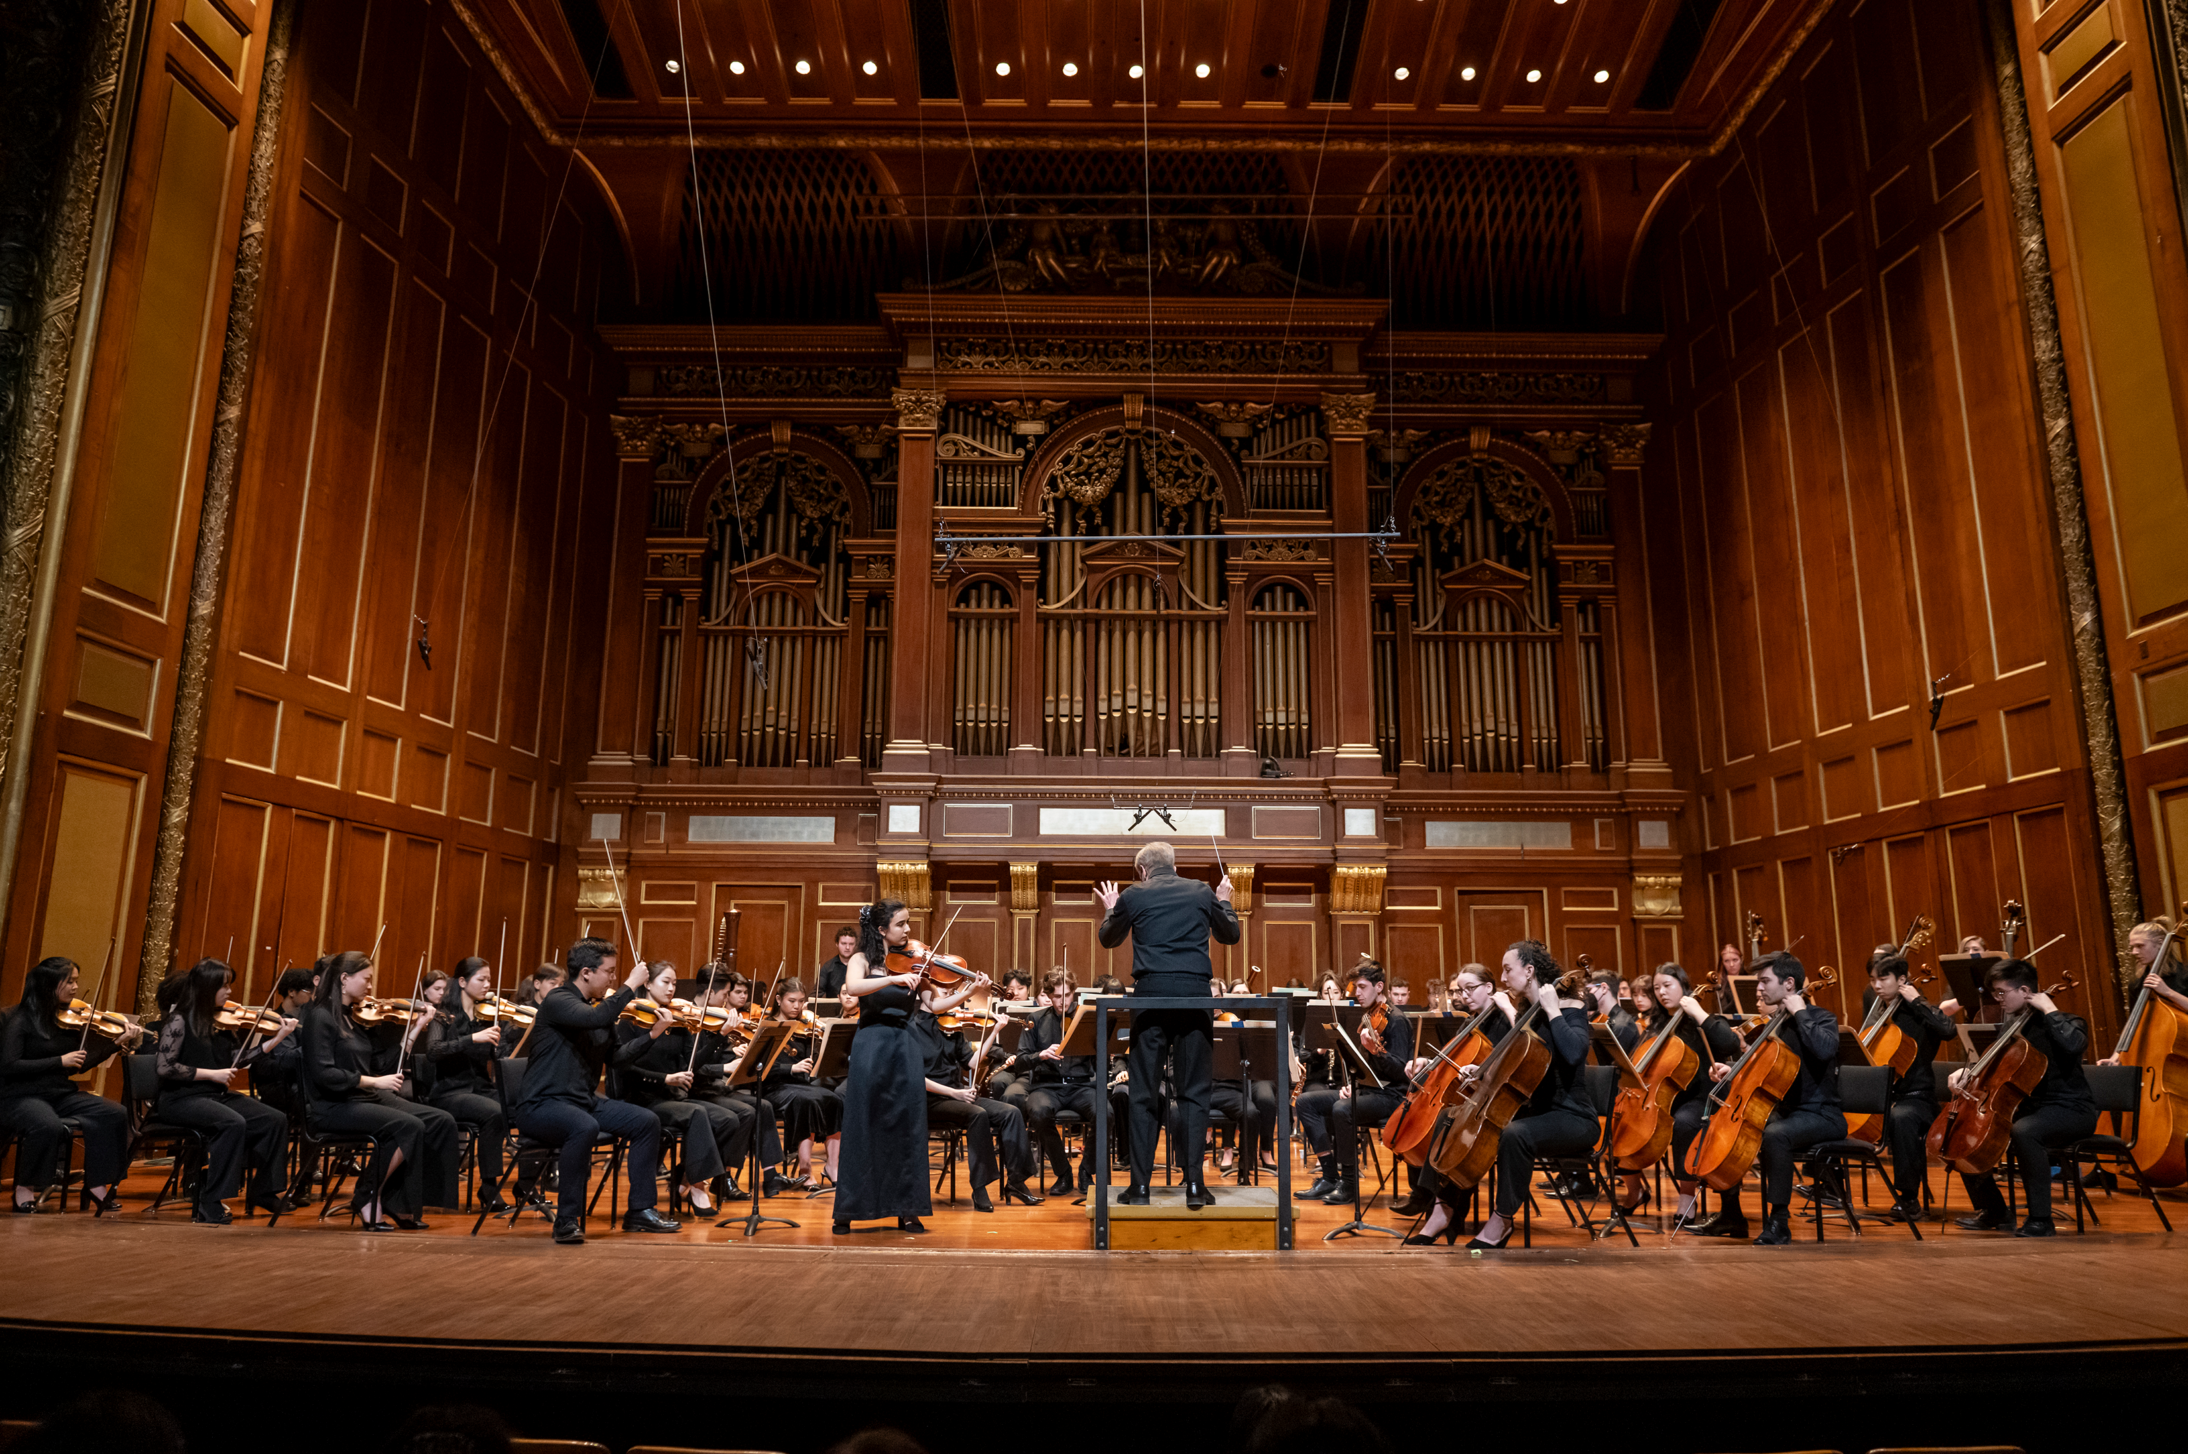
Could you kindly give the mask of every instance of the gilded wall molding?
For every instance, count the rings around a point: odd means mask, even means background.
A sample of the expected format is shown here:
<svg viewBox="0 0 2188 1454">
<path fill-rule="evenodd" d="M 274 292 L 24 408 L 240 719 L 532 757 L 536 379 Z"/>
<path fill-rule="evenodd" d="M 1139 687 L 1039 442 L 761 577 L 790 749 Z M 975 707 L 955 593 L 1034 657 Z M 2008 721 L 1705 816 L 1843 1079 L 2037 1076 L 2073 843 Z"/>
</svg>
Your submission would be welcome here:
<svg viewBox="0 0 2188 1454">
<path fill-rule="evenodd" d="M 2069 393 L 2035 154 L 2010 0 L 1989 0 L 1983 7 L 1989 27 L 2024 308 L 2032 352 L 2033 382 L 2046 445 L 2046 465 L 2077 680 L 2077 707 L 2088 745 L 2089 775 L 2115 953 L 2116 991 L 2120 996 L 2143 974 L 2128 945 L 2129 931 L 2141 918 L 2141 898 L 2102 616 Z"/>
<path fill-rule="evenodd" d="M 1253 891 L 1256 869 L 1256 864 L 1232 862 L 1226 865 L 1226 871 L 1232 882 L 1234 910 L 1242 917 L 1250 916 L 1252 912 Z"/>
<path fill-rule="evenodd" d="M 1040 866 L 1038 862 L 1013 862 L 1009 864 L 1011 879 L 1011 894 L 1010 907 L 1013 913 L 1033 913 L 1039 910 L 1038 878 Z"/>
<path fill-rule="evenodd" d="M 876 864 L 878 898 L 899 900 L 912 910 L 925 911 L 932 909 L 932 888 L 929 864 L 925 861 L 881 861 Z"/>
<path fill-rule="evenodd" d="M 621 914 L 624 902 L 622 891 L 624 871 L 605 866 L 597 867 L 579 866 L 575 907 L 577 911 Z"/>
<path fill-rule="evenodd" d="M 176 674 L 174 707 L 139 970 L 139 1010 L 151 1010 L 159 982 L 168 972 L 199 757 L 203 741 L 215 632 L 224 584 L 242 438 L 244 408 L 255 357 L 266 242 L 295 0 L 274 0 L 264 36 L 260 85 L 207 463 L 184 636 Z"/>
<path fill-rule="evenodd" d="M 1376 915 L 1382 913 L 1385 885 L 1388 871 L 1385 865 L 1340 865 L 1334 869 L 1328 910 L 1333 914 Z"/>
<path fill-rule="evenodd" d="M 1684 877 L 1680 874 L 1642 875 L 1635 874 L 1631 881 L 1631 912 L 1634 919 L 1674 920 L 1683 918 L 1682 890 Z"/>
</svg>

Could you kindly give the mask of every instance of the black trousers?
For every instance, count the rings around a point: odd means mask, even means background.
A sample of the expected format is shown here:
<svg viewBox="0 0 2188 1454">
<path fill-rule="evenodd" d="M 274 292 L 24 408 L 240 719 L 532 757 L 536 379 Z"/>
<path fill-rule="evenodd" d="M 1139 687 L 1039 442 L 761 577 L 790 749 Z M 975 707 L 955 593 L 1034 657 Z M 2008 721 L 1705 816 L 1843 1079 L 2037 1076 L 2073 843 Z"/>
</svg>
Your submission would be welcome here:
<svg viewBox="0 0 2188 1454">
<path fill-rule="evenodd" d="M 971 1185 L 977 1190 L 995 1182 L 1004 1171 L 1008 1171 L 1011 1185 L 1021 1185 L 1038 1176 L 1039 1164 L 1031 1145 L 1024 1114 L 1016 1106 L 984 1098 L 968 1101 L 930 1093 L 928 1097 L 928 1123 L 930 1128 L 963 1128 Z"/>
<path fill-rule="evenodd" d="M 1162 1122 L 1163 1067 L 1168 1064 L 1170 1083 L 1181 1113 L 1183 1171 L 1188 1185 L 1201 1181 L 1206 1149 L 1206 1131 L 1213 1090 L 1213 1011 L 1163 1010 L 1134 1014 L 1128 1055 L 1131 1177 L 1133 1186 L 1149 1186 Z"/>
<path fill-rule="evenodd" d="M 629 1212 L 648 1210 L 656 1206 L 662 1122 L 651 1110 L 595 1095 L 589 1106 L 559 1100 L 536 1103 L 523 1109 L 519 1125 L 524 1136 L 559 1150 L 557 1224 L 583 1224 L 591 1159 L 597 1135 L 602 1131 L 628 1139 Z"/>
<path fill-rule="evenodd" d="M 74 1089 L 27 1094 L 0 1100 L 0 1126 L 17 1136 L 15 1185 L 41 1191 L 51 1186 L 57 1174 L 62 1146 L 66 1138 L 65 1119 L 79 1123 L 83 1145 L 83 1179 L 86 1186 L 112 1186 L 123 1177 L 131 1133 L 126 1112 L 117 1102 Z"/>
<path fill-rule="evenodd" d="M 763 1170 L 779 1167 L 783 1160 L 783 1144 L 777 1121 L 777 1107 L 769 1100 L 760 1098 L 747 1088 L 702 1098 L 717 1104 L 725 1104 L 738 1111 L 753 1122 L 759 1145 L 759 1163 Z M 742 1160 L 748 1153 L 748 1147 L 739 1150 L 738 1161 Z"/>
<path fill-rule="evenodd" d="M 987 1078 L 984 1094 L 987 1098 L 1006 1102 L 1023 1108 L 1035 1086 L 1024 1073 L 1016 1071 L 998 1071 Z"/>
<path fill-rule="evenodd" d="M 315 1130 L 340 1134 L 370 1134 L 378 1139 L 378 1148 L 369 1175 L 385 1213 L 418 1219 L 427 1205 L 453 1207 L 458 1201 L 455 1119 L 444 1111 L 386 1092 L 374 1092 L 369 1099 L 313 1103 L 310 1122 Z M 402 1164 L 390 1173 L 387 1166 L 396 1151 L 402 1152 Z"/>
<path fill-rule="evenodd" d="M 1340 1177 L 1356 1177 L 1361 1136 L 1377 1134 L 1402 1103 L 1402 1097 L 1374 1088 L 1358 1088 L 1352 1097 L 1340 1097 L 1329 1113 L 1330 1138 Z"/>
<path fill-rule="evenodd" d="M 1075 1184 L 1082 1189 L 1091 1185 L 1100 1150 L 1093 1143 L 1092 1131 L 1097 1111 L 1096 1089 L 1091 1082 L 1057 1083 L 1034 1086 L 1026 1097 L 1025 1114 L 1031 1130 L 1059 1182 L 1069 1183 L 1074 1180 L 1070 1159 L 1055 1121 L 1060 1113 L 1068 1111 L 1080 1117 L 1086 1126 L 1086 1147 Z"/>
<path fill-rule="evenodd" d="M 448 1113 L 459 1126 L 473 1129 L 479 1175 L 488 1184 L 499 1182 L 503 1168 L 503 1148 L 506 1137 L 506 1120 L 498 1098 L 477 1092 L 452 1088 L 433 1092 L 429 1104 Z"/>
<path fill-rule="evenodd" d="M 782 1141 L 794 1147 L 809 1139 L 822 1140 L 837 1133 L 841 1128 L 843 1103 L 840 1093 L 817 1084 L 783 1084 L 770 1091 L 768 1099 L 782 1115 Z"/>
<path fill-rule="evenodd" d="M 742 1160 L 748 1150 L 753 1125 L 750 1116 L 741 1116 L 729 1106 L 706 1100 L 666 1098 L 649 1107 L 663 1127 L 663 1144 L 675 1143 L 681 1147 L 681 1177 L 686 1185 L 709 1183 Z"/>
<path fill-rule="evenodd" d="M 1334 1169 L 1331 1138 L 1328 1123 L 1332 1112 L 1340 1097 L 1336 1089 L 1324 1086 L 1302 1092 L 1294 1103 L 1294 1116 L 1312 1151 L 1324 1160 L 1326 1173 Z"/>
<path fill-rule="evenodd" d="M 1893 1190 L 1900 1200 L 1919 1200 L 1926 1182 L 1928 1164 L 1927 1135 L 1940 1110 L 1934 1100 L 1924 1096 L 1910 1095 L 1895 1100 L 1890 1106 L 1884 1128 L 1884 1138 L 1891 1157 Z"/>
<path fill-rule="evenodd" d="M 288 1119 L 282 1112 L 253 1097 L 225 1091 L 163 1096 L 156 1112 L 162 1120 L 198 1130 L 206 1140 L 207 1166 L 196 1191 L 195 1206 L 200 1212 L 211 1213 L 242 1187 L 246 1168 L 251 1174 L 251 1198 L 271 1201 L 282 1193 L 288 1140 Z"/>
<path fill-rule="evenodd" d="M 1598 1119 L 1565 1110 L 1554 1109 L 1538 1115 L 1516 1117 L 1503 1131 L 1498 1148 L 1497 1211 L 1508 1219 L 1517 1214 L 1525 1198 L 1536 1158 L 1560 1156 L 1586 1157 L 1601 1133 Z"/>
<path fill-rule="evenodd" d="M 2018 1161 L 2026 1205 L 2026 1220 L 2048 1223 L 2052 1213 L 2050 1152 L 2094 1133 L 2098 1118 L 2093 1108 L 2055 1105 L 2021 1109 L 2009 1133 L 2014 1154 Z M 1996 1217 L 2007 1216 L 2007 1207 L 1993 1172 L 1962 1176 L 1965 1188 L 1976 1211 Z"/>
<path fill-rule="evenodd" d="M 1759 1159 L 1766 1210 L 1785 1207 L 1790 1204 L 1796 1157 L 1824 1141 L 1844 1138 L 1847 1132 L 1845 1116 L 1836 1109 L 1827 1111 L 1807 1110 L 1781 1111 L 1767 1123 L 1762 1136 Z"/>
</svg>

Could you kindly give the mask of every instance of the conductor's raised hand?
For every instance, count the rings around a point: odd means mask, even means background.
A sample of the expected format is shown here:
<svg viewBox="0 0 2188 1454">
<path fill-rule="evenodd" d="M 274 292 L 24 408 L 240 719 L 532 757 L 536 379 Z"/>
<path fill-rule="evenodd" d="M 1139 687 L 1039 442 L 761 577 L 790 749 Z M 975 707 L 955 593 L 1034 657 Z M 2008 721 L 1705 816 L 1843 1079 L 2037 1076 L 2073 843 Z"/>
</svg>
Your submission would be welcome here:
<svg viewBox="0 0 2188 1454">
<path fill-rule="evenodd" d="M 1227 904 L 1232 902 L 1233 894 L 1232 882 L 1226 871 L 1219 880 L 1214 890 L 1215 898 L 1219 901 Z"/>
<path fill-rule="evenodd" d="M 1106 913 L 1113 910 L 1120 895 L 1120 888 L 1116 882 L 1104 880 L 1096 886 L 1095 895 L 1102 905 Z"/>
</svg>

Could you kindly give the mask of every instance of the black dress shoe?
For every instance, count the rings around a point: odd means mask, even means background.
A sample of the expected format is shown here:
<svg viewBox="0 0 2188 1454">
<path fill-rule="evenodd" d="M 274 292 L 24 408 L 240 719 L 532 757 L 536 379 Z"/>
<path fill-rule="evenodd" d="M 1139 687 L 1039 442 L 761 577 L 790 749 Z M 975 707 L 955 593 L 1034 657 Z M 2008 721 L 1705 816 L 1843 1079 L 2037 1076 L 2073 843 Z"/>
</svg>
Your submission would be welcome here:
<svg viewBox="0 0 2188 1454">
<path fill-rule="evenodd" d="M 1954 1225 L 1959 1229 L 1971 1231 L 1994 1231 L 2003 1229 L 2011 1225 L 2009 1217 L 2003 1213 L 1981 1212 L 1956 1218 Z"/>
<path fill-rule="evenodd" d="M 399 1229 L 407 1231 L 422 1231 L 430 1229 L 430 1224 L 421 1218 L 398 1215 L 393 1218 L 394 1223 Z"/>
<path fill-rule="evenodd" d="M 1787 1219 L 1775 1217 L 1766 1217 L 1763 1222 L 1763 1231 L 1753 1239 L 1753 1245 L 1762 1246 L 1775 1246 L 1791 1244 L 1792 1239 Z"/>
<path fill-rule="evenodd" d="M 247 1211 L 265 1211 L 270 1216 L 278 1216 L 287 1215 L 296 1210 L 295 1206 L 286 1196 L 277 1196 L 271 1198 L 249 1197 L 246 1203 Z"/>
<path fill-rule="evenodd" d="M 1055 1178 L 1048 1189 L 1047 1195 L 1053 1197 L 1068 1197 L 1074 1195 L 1074 1184 L 1068 1176 Z"/>
<path fill-rule="evenodd" d="M 635 1232 L 665 1234 L 680 1231 L 680 1222 L 662 1216 L 651 1207 L 625 1214 L 622 1225 L 625 1232 Z"/>
<path fill-rule="evenodd" d="M 770 1168 L 765 1174 L 763 1180 L 763 1196 L 770 1197 L 780 1195 L 791 1188 L 791 1183 L 776 1170 Z"/>
<path fill-rule="evenodd" d="M 1720 1213 L 1692 1225 L 1687 1229 L 1690 1235 L 1736 1239 L 1748 1237 L 1750 1232 L 1749 1224 L 1744 1216 L 1729 1218 Z"/>
<path fill-rule="evenodd" d="M 1127 1188 L 1117 1199 L 1119 1206 L 1147 1206 L 1151 1204 L 1149 1189 L 1144 1186 L 1134 1185 Z"/>
<path fill-rule="evenodd" d="M 1043 1205 L 1045 1198 L 1035 1194 L 1022 1185 L 1006 1185 L 1004 1195 L 1006 1199 L 1028 1207 Z"/>
<path fill-rule="evenodd" d="M 1459 1219 L 1454 1216 L 1441 1232 L 1434 1234 L 1414 1234 L 1403 1238 L 1402 1246 L 1432 1246 L 1440 1241 L 1448 1245 L 1455 1243 L 1459 1232 Z"/>
<path fill-rule="evenodd" d="M 831 1227 L 832 1234 L 838 1236 L 849 1235 L 852 1231 L 852 1224 L 847 1221 L 833 1221 Z"/>
<path fill-rule="evenodd" d="M 374 1233 L 391 1233 L 401 1230 L 395 1222 L 384 1220 L 358 1220 L 355 1229 L 363 1232 Z"/>
<path fill-rule="evenodd" d="M 516 1210 L 516 1206 L 497 1194 L 483 1208 L 486 1215 L 504 1215 Z"/>
<path fill-rule="evenodd" d="M 1892 1220 L 1910 1224 L 1918 1223 L 1927 1220 L 1927 1214 L 1918 1200 L 1908 1199 L 1897 1201 L 1886 1215 Z"/>
<path fill-rule="evenodd" d="M 29 1202 L 13 1202 L 12 1207 L 13 1213 L 23 1215 L 32 1215 L 44 1213 L 47 1209 L 43 1206 L 42 1201 L 36 1200 Z"/>
<path fill-rule="evenodd" d="M 971 1202 L 973 1211 L 977 1213 L 991 1213 L 996 1209 L 984 1186 L 973 1191 Z"/>
<path fill-rule="evenodd" d="M 1353 1204 L 1357 1199 L 1357 1180 L 1349 1177 L 1343 1179 L 1322 1199 L 1326 1204 L 1334 1206 Z"/>
<path fill-rule="evenodd" d="M 2031 1219 L 2026 1221 L 2013 1233 L 2018 1238 L 2049 1238 L 2057 1235 L 2053 1222 L 2046 1220 Z"/>
<path fill-rule="evenodd" d="M 232 1225 L 233 1215 L 225 1206 L 217 1205 L 209 1209 L 193 1208 L 192 1219 L 193 1224 L 221 1226 Z"/>
<path fill-rule="evenodd" d="M 1318 1178 L 1308 1189 L 1293 1192 L 1294 1199 L 1298 1201 L 1323 1201 L 1342 1184 L 1338 1180 L 1325 1176 Z"/>
<path fill-rule="evenodd" d="M 585 1233 L 582 1223 L 574 1221 L 557 1221 L 554 1227 L 553 1240 L 558 1245 L 581 1245 L 585 1240 Z"/>
<path fill-rule="evenodd" d="M 1416 1189 L 1403 1201 L 1392 1204 L 1390 1210 L 1395 1216 L 1414 1217 L 1424 1216 L 1433 1209 L 1436 1203 L 1434 1198 Z"/>
<path fill-rule="evenodd" d="M 925 1234 L 929 1230 L 918 1217 L 900 1216 L 898 1220 L 898 1231 L 913 1234 Z"/>
<path fill-rule="evenodd" d="M 1198 1210 L 1215 1204 L 1215 1198 L 1203 1182 L 1188 1182 L 1186 1189 L 1186 1205 L 1189 1210 Z"/>
<path fill-rule="evenodd" d="M 117 1190 L 110 1188 L 103 1197 L 86 1192 L 85 1197 L 92 1207 L 95 1218 L 104 1216 L 110 1213 L 119 1214 L 121 1207 L 121 1201 Z"/>
</svg>

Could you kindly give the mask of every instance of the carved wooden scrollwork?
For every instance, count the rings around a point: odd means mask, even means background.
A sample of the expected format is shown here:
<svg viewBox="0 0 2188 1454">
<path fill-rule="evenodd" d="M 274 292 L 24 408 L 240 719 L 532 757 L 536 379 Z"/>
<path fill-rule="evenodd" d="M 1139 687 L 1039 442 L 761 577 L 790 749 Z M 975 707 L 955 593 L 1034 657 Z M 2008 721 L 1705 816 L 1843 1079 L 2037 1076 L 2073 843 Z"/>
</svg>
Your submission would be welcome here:
<svg viewBox="0 0 2188 1454">
<path fill-rule="evenodd" d="M 1440 527 L 1452 527 L 1465 518 L 1478 491 L 1501 521 L 1516 526 L 1552 524 L 1551 506 L 1539 487 L 1516 467 L 1487 455 L 1452 459 L 1434 470 L 1416 493 L 1414 507 L 1421 517 Z"/>
<path fill-rule="evenodd" d="M 1068 446 L 1051 469 L 1043 487 L 1046 500 L 1065 499 L 1081 510 L 1096 508 L 1114 488 L 1123 470 L 1125 431 L 1121 425 L 1100 430 Z"/>
</svg>

